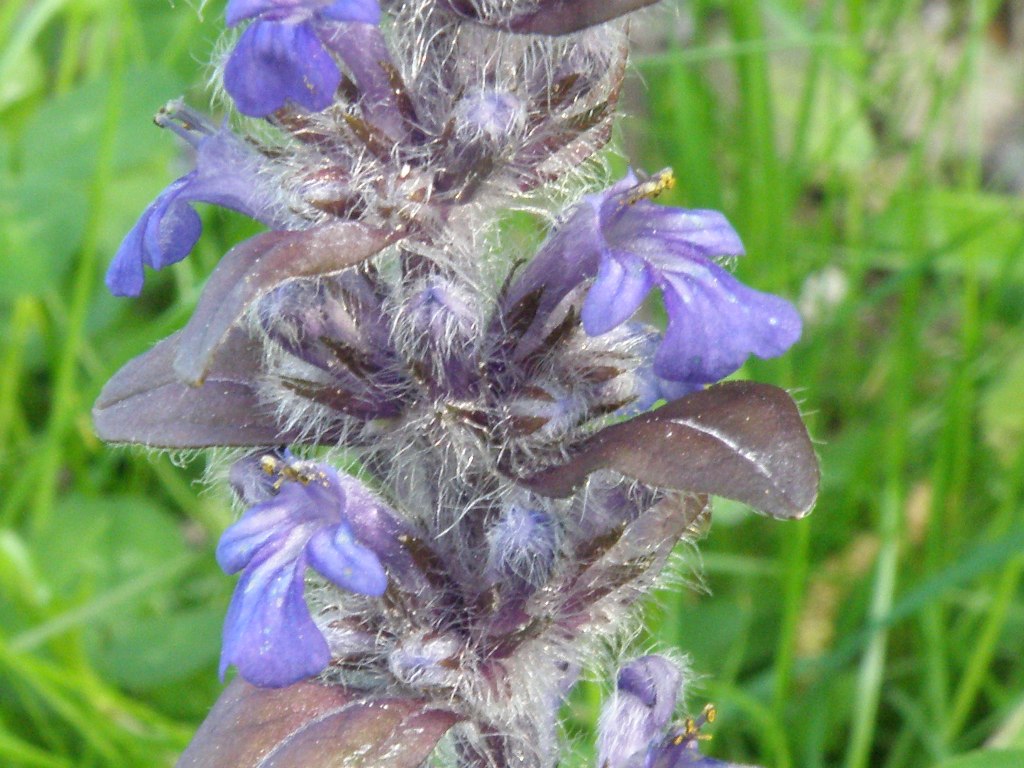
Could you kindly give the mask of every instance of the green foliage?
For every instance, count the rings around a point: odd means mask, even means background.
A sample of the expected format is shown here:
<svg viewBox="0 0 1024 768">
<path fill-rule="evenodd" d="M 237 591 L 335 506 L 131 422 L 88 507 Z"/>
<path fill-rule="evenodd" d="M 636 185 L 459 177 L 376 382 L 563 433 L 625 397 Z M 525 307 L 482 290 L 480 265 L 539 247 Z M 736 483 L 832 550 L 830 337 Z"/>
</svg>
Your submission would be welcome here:
<svg viewBox="0 0 1024 768">
<path fill-rule="evenodd" d="M 1016 768 L 1024 763 L 1024 750 L 986 750 L 969 753 L 944 761 L 934 768 Z"/>
<path fill-rule="evenodd" d="M 1024 765 L 1024 519 L 1022 515 L 1024 389 L 1024 200 L 989 183 L 984 161 L 994 150 L 993 66 L 1018 56 L 1012 87 L 1021 94 L 1020 51 L 995 42 L 1001 2 L 950 0 L 942 29 L 923 23 L 923 4 L 901 0 L 769 0 L 695 1 L 652 12 L 637 55 L 623 142 L 631 163 L 650 172 L 671 164 L 680 182 L 669 203 L 723 208 L 746 240 L 749 254 L 736 268 L 749 283 L 798 299 L 809 316 L 804 339 L 786 359 L 749 365 L 743 375 L 797 390 L 825 467 L 818 511 L 801 523 L 774 523 L 722 504 L 701 547 L 705 592 L 675 587 L 652 606 L 650 640 L 687 650 L 700 677 L 689 694 L 694 711 L 707 699 L 720 708 L 711 754 L 777 768 L 989 768 Z M 225 250 L 254 230 L 248 222 L 209 210 L 197 257 L 149 279 L 143 299 L 128 303 L 105 296 L 101 277 L 109 257 L 142 208 L 183 167 L 176 141 L 152 127 L 148 116 L 181 92 L 205 106 L 202 70 L 221 23 L 219 3 L 199 17 L 191 5 L 154 0 L 7 0 L 0 5 L 0 392 L 0 762 L 10 766 L 169 766 L 217 694 L 218 625 L 232 585 L 213 563 L 212 542 L 232 515 L 225 501 L 192 486 L 203 466 L 101 446 L 91 433 L 88 410 L 103 381 L 127 359 L 185 322 L 205 273 Z M 586 743 L 601 693 L 588 684 L 574 700 L 568 730 Z"/>
</svg>

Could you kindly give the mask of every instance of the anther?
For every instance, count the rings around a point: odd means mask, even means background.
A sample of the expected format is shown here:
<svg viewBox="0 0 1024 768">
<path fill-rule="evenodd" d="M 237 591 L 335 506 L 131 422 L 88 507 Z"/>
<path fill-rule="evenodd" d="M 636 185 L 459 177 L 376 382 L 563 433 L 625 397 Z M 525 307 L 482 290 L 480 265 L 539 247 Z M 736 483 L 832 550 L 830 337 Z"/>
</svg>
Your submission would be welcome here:
<svg viewBox="0 0 1024 768">
<path fill-rule="evenodd" d="M 672 168 L 666 168 L 636 185 L 625 198 L 624 205 L 633 205 L 643 199 L 653 199 L 676 186 L 676 181 Z"/>
</svg>

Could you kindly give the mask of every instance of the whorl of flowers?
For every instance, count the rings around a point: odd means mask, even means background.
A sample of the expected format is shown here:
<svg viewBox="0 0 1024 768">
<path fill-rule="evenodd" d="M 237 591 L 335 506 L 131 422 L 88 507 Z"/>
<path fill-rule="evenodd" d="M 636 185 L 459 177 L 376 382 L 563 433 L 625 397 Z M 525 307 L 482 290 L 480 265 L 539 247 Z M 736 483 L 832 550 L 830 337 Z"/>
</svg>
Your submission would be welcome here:
<svg viewBox="0 0 1024 768">
<path fill-rule="evenodd" d="M 500 238 L 507 211 L 559 205 L 576 183 L 598 176 L 627 59 L 623 16 L 652 0 L 229 0 L 226 25 L 240 31 L 219 69 L 225 91 L 245 119 L 220 126 L 175 101 L 157 117 L 194 147 L 195 169 L 173 183 L 145 210 L 110 264 L 107 285 L 118 295 L 139 295 L 147 267 L 161 269 L 186 257 L 202 234 L 196 201 L 234 208 L 269 228 L 223 255 L 186 326 L 125 366 L 106 386 L 93 413 L 103 439 L 171 448 L 239 448 L 230 481 L 245 514 L 222 537 L 216 556 L 225 572 L 241 574 L 225 623 L 221 669 L 239 672 L 183 757 L 180 765 L 343 765 L 417 766 L 432 758 L 457 766 L 554 766 L 559 760 L 558 708 L 588 664 L 632 631 L 638 602 L 655 585 L 672 549 L 707 517 L 709 493 L 737 499 L 775 518 L 796 518 L 809 512 L 817 491 L 817 462 L 796 408 L 783 390 L 750 382 L 720 382 L 752 356 L 777 357 L 798 339 L 802 324 L 790 303 L 739 283 L 724 267 L 744 252 L 739 236 L 721 213 L 661 206 L 652 199 L 674 183 L 671 171 L 626 177 L 549 215 L 549 234 L 534 255 L 509 252 Z M 599 768 L 668 768 L 721 764 L 697 752 L 701 719 L 671 725 L 685 675 L 665 656 L 645 656 L 622 666 L 598 727 Z M 664 331 L 635 315 L 656 288 L 668 316 Z M 330 462 L 344 448 L 348 473 Z"/>
</svg>

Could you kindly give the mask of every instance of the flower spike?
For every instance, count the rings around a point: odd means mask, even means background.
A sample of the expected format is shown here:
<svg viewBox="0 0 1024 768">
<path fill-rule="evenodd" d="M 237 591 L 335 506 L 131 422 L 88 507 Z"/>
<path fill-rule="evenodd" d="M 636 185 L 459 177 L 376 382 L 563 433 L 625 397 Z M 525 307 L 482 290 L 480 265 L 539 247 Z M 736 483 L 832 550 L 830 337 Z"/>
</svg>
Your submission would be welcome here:
<svg viewBox="0 0 1024 768">
<path fill-rule="evenodd" d="M 96 403 L 94 422 L 101 439 L 159 447 L 240 449 L 227 477 L 244 512 L 218 541 L 216 562 L 238 580 L 225 618 L 220 671 L 238 671 L 179 763 L 182 768 L 291 768 L 332 765 L 554 768 L 561 763 L 560 712 L 572 688 L 609 651 L 638 636 L 638 603 L 656 588 L 679 543 L 698 538 L 711 519 L 710 495 L 732 498 L 776 519 L 808 514 L 820 485 L 815 453 L 796 404 L 785 390 L 755 382 L 722 380 L 753 355 L 771 358 L 795 343 L 801 320 L 788 301 L 745 287 L 726 270 L 745 249 L 723 213 L 654 204 L 676 182 L 671 172 L 626 177 L 564 209 L 539 248 L 531 250 L 513 211 L 552 212 L 559 195 L 599 173 L 600 151 L 610 139 L 628 59 L 627 15 L 657 0 L 224 0 L 233 48 L 214 65 L 235 116 L 219 127 L 175 103 L 156 119 L 194 147 L 195 165 L 149 205 L 115 256 L 107 281 L 116 294 L 138 294 L 148 265 L 157 269 L 184 258 L 201 234 L 196 202 L 237 209 L 269 228 L 224 252 L 181 329 L 115 373 Z M 620 667 L 598 726 L 598 768 L 736 768 L 700 754 L 701 727 L 714 713 L 672 724 L 687 674 L 680 662 L 652 653 Z M 657 289 L 668 323 L 658 328 L 641 311 Z"/>
</svg>

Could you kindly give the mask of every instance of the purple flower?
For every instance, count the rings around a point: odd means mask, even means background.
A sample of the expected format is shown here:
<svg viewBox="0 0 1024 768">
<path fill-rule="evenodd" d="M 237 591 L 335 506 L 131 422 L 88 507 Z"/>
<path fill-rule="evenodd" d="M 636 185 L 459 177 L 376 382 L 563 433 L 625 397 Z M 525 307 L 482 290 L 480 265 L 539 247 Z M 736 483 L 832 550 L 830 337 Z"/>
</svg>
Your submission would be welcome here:
<svg viewBox="0 0 1024 768">
<path fill-rule="evenodd" d="M 378 556 L 355 538 L 352 522 L 364 514 L 373 515 L 378 502 L 355 479 L 341 476 L 326 465 L 303 462 L 284 463 L 268 455 L 263 467 L 270 473 L 279 475 L 280 488 L 276 495 L 251 507 L 241 519 L 225 531 L 217 547 L 217 561 L 226 573 L 242 572 L 225 619 L 220 675 L 233 663 L 248 682 L 265 687 L 281 687 L 319 673 L 332 658 L 327 643 L 313 621 L 303 598 L 305 569 L 309 566 L 339 587 L 358 594 L 381 596 L 387 587 L 387 576 Z"/>
<path fill-rule="evenodd" d="M 715 709 L 709 704 L 698 718 L 686 718 L 674 727 L 668 728 L 679 694 L 682 676 L 679 666 L 663 656 L 649 655 L 634 660 L 621 667 L 617 678 L 615 691 L 603 707 L 598 728 L 598 766 L 604 768 L 741 768 L 733 764 L 703 756 L 698 750 L 701 726 L 714 719 Z"/>
<path fill-rule="evenodd" d="M 290 100 L 311 111 L 320 111 L 331 104 L 341 80 L 341 73 L 332 55 L 325 47 L 334 33 L 336 22 L 357 22 L 375 25 L 380 21 L 380 10 L 377 0 L 337 0 L 333 3 L 322 0 L 230 0 L 226 10 L 227 25 L 234 26 L 246 19 L 256 19 L 242 34 L 227 63 L 224 76 L 225 87 L 242 113 L 253 117 L 263 117 L 282 107 Z"/>
<path fill-rule="evenodd" d="M 658 655 L 651 655 L 632 660 L 619 670 L 615 691 L 603 707 L 598 728 L 598 765 L 610 768 L 632 768 L 640 766 L 647 749 L 664 732 L 672 716 L 679 693 L 682 676 L 678 666 L 666 658 Z"/>
<path fill-rule="evenodd" d="M 590 216 L 596 217 L 596 229 L 590 236 L 602 239 L 598 245 L 601 255 L 596 278 L 582 306 L 583 326 L 589 335 L 603 334 L 630 318 L 654 286 L 661 288 L 668 317 L 667 331 L 654 359 L 654 373 L 672 381 L 706 383 L 717 381 L 738 369 L 750 354 L 770 358 L 781 354 L 799 338 L 802 323 L 796 309 L 784 299 L 747 288 L 712 259 L 743 255 L 743 248 L 738 235 L 722 214 L 714 211 L 681 209 L 659 206 L 637 196 L 643 188 L 632 174 L 592 202 Z"/>
<path fill-rule="evenodd" d="M 144 282 L 144 266 L 160 269 L 180 261 L 190 253 L 201 233 L 202 222 L 191 204 L 197 202 L 211 203 L 240 212 L 271 226 L 278 224 L 272 198 L 259 178 L 260 157 L 227 128 L 216 129 L 200 116 L 178 103 L 171 103 L 157 116 L 156 122 L 163 127 L 169 127 L 196 148 L 195 170 L 171 183 L 146 209 L 121 243 L 107 272 L 106 283 L 112 294 L 120 296 L 135 296 L 140 293 Z"/>
<path fill-rule="evenodd" d="M 647 411 L 661 400 L 672 401 L 702 388 L 701 384 L 671 380 L 658 375 L 655 371 L 653 362 L 663 339 L 663 334 L 652 327 L 638 323 L 628 323 L 619 328 L 626 331 L 626 335 L 635 345 L 635 354 L 639 362 L 631 372 L 635 390 L 635 400 L 619 411 L 617 415 L 624 416 L 633 415 Z"/>
<path fill-rule="evenodd" d="M 750 354 L 765 358 L 780 355 L 799 338 L 802 323 L 796 309 L 786 300 L 745 287 L 714 260 L 743 255 L 740 237 L 720 212 L 658 206 L 647 199 L 671 184 L 670 172 L 664 172 L 643 183 L 633 173 L 603 192 L 587 196 L 549 238 L 511 293 L 513 301 L 542 286 L 541 319 L 583 282 L 594 278 L 580 311 L 585 331 L 592 336 L 604 334 L 630 319 L 654 287 L 661 289 L 668 318 L 666 331 L 654 357 L 653 371 L 658 377 L 696 387 L 719 380 L 738 369 Z"/>
<path fill-rule="evenodd" d="M 278 479 L 272 468 L 295 462 L 296 458 L 288 448 L 281 449 L 263 450 L 251 453 L 233 462 L 229 474 L 229 482 L 236 497 L 243 506 L 250 507 L 269 500 L 275 496 L 278 490 Z"/>
</svg>

